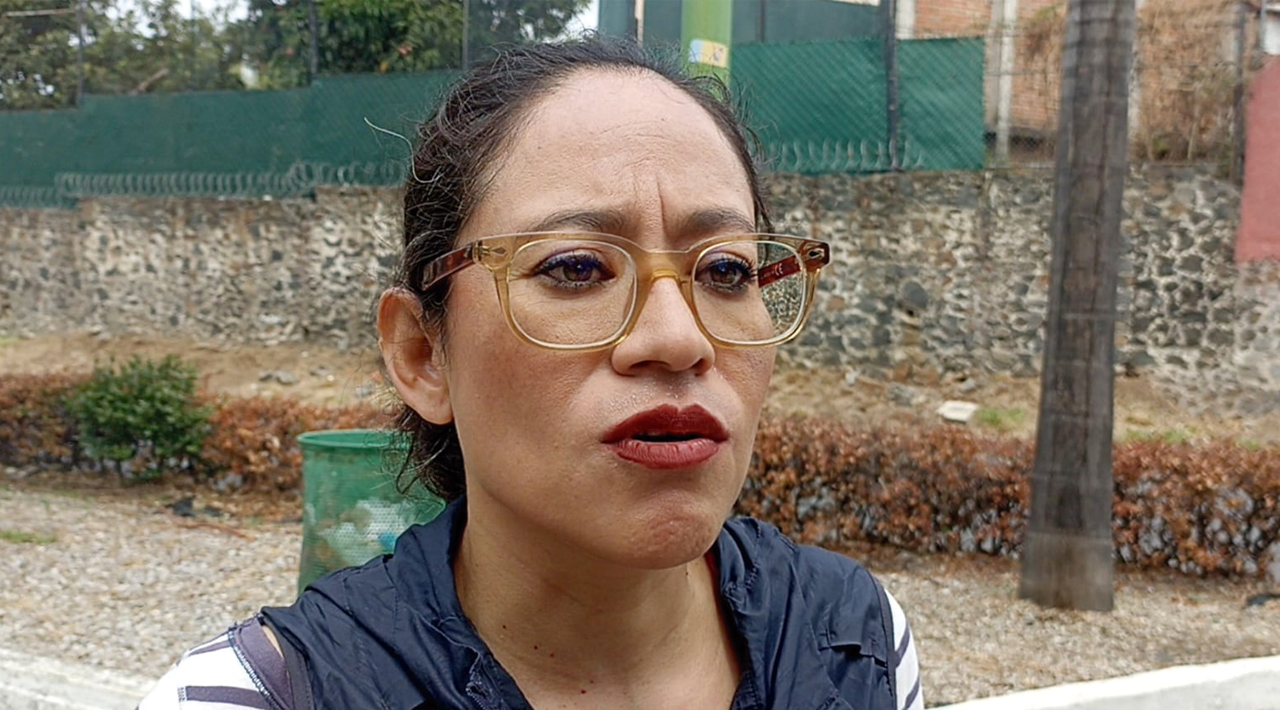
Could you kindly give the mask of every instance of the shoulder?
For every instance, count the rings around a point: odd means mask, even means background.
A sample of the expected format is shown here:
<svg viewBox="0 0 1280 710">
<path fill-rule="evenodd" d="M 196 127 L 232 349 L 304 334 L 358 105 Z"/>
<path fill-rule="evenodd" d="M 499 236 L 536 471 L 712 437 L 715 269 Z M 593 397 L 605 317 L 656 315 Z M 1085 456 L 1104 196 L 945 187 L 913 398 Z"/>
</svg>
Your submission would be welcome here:
<svg viewBox="0 0 1280 710">
<path fill-rule="evenodd" d="M 281 658 L 276 664 L 267 652 L 270 646 L 257 620 L 250 620 L 230 629 L 226 632 L 185 652 L 138 705 L 136 710 L 188 710 L 249 708 L 273 710 L 291 710 L 292 703 L 285 697 L 288 680 Z"/>
<path fill-rule="evenodd" d="M 789 585 L 818 605 L 824 602 L 846 603 L 853 599 L 869 605 L 878 605 L 876 590 L 878 584 L 872 575 L 859 563 L 848 556 L 818 547 L 797 544 L 771 524 L 752 518 L 736 518 L 726 522 L 725 531 L 741 555 L 748 575 L 755 571 L 769 578 L 773 585 Z"/>
<path fill-rule="evenodd" d="M 774 589 L 773 599 L 797 595 L 804 600 L 802 607 L 820 648 L 831 651 L 855 649 L 875 657 L 883 668 L 892 668 L 897 710 L 923 710 L 918 658 L 908 620 L 900 604 L 866 568 L 850 557 L 826 549 L 794 543 L 773 525 L 755 519 L 741 518 L 729 521 L 724 530 L 742 551 L 747 577 L 756 569 L 762 578 L 755 584 Z"/>
</svg>

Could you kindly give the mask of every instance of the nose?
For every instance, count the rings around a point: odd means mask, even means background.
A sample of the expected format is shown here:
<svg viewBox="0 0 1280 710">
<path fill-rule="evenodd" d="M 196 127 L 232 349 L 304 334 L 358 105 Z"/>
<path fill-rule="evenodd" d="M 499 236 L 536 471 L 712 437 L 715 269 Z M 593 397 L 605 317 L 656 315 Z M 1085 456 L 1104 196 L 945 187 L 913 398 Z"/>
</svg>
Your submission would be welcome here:
<svg viewBox="0 0 1280 710">
<path fill-rule="evenodd" d="M 690 305 L 686 300 L 675 277 L 661 277 L 653 282 L 633 328 L 626 338 L 613 348 L 612 361 L 615 371 L 624 374 L 637 374 L 647 368 L 655 368 L 672 372 L 692 371 L 696 374 L 703 374 L 715 364 L 715 348 L 699 328 Z"/>
</svg>

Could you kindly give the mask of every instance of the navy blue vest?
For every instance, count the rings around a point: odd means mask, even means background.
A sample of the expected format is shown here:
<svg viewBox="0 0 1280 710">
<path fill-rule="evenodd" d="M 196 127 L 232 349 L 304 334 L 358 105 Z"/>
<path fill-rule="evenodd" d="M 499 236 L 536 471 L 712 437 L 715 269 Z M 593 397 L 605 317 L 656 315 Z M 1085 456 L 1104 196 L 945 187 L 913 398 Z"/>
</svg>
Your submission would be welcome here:
<svg viewBox="0 0 1280 710">
<path fill-rule="evenodd" d="M 433 523 L 412 528 L 400 537 L 393 555 L 376 559 L 362 567 L 339 571 L 312 584 L 291 607 L 263 609 L 264 620 L 304 659 L 316 710 L 423 710 L 432 709 L 531 710 L 512 677 L 500 666 L 463 613 L 454 588 L 451 563 L 465 524 L 465 502 L 452 503 Z M 816 548 L 796 545 L 771 526 L 748 518 L 727 521 L 712 551 L 719 577 L 719 590 L 737 645 L 743 675 L 731 710 L 896 710 L 890 621 L 882 588 L 864 568 L 846 557 Z"/>
</svg>

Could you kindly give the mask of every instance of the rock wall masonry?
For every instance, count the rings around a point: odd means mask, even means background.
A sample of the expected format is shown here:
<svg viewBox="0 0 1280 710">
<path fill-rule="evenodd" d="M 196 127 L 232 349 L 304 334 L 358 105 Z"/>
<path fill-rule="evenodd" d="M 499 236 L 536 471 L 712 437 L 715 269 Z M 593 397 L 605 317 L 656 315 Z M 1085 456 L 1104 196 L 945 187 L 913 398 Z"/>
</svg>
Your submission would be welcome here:
<svg viewBox="0 0 1280 710">
<path fill-rule="evenodd" d="M 799 361 L 843 365 L 882 379 L 934 382 L 984 371 L 1035 376 L 1042 361 L 1051 247 L 1049 232 L 1053 185 L 1047 171 L 806 178 L 788 177 L 775 181 L 772 194 L 778 230 L 812 235 L 835 244 L 833 263 L 821 282 L 809 328 L 787 354 Z M 1250 400 L 1249 408 L 1280 406 L 1280 264 L 1234 265 L 1232 251 L 1239 220 L 1240 193 L 1234 185 L 1193 169 L 1156 169 L 1132 173 L 1125 198 L 1116 359 L 1118 368 L 1230 392 Z"/>
<path fill-rule="evenodd" d="M 92 330 L 113 334 L 150 333 L 263 344 L 304 340 L 343 348 L 371 345 L 373 306 L 396 261 L 400 203 L 396 190 L 334 188 L 318 191 L 314 200 L 229 200 L 108 198 L 83 201 L 76 211 L 0 210 L 0 333 L 10 335 Z M 1046 171 L 806 177 L 779 175 L 770 187 L 776 231 L 819 237 L 834 244 L 833 264 L 823 275 L 809 328 L 782 355 L 791 361 L 845 367 L 876 378 L 929 383 L 988 371 L 1035 376 L 1042 357 L 1050 252 L 1051 178 Z M 1232 254 L 1240 213 L 1239 189 L 1203 170 L 1180 168 L 1134 172 L 1127 190 L 1116 363 L 1124 369 L 1240 393 L 1260 407 L 1280 406 L 1280 264 L 1234 265 Z"/>
</svg>

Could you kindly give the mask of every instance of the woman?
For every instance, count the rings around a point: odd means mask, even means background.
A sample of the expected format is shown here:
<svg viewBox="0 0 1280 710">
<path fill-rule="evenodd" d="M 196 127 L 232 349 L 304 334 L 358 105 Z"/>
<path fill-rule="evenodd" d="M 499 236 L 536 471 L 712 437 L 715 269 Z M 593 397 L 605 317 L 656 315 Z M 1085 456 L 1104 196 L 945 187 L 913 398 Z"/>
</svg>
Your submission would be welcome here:
<svg viewBox="0 0 1280 710">
<path fill-rule="evenodd" d="M 763 194 L 739 123 L 714 87 L 664 67 L 630 44 L 587 40 L 511 50 L 470 74 L 423 126 L 405 198 L 405 245 L 399 282 L 382 297 L 377 322 L 387 373 L 406 404 L 398 424 L 412 438 L 411 458 L 423 483 L 452 502 L 438 520 L 402 535 L 394 556 L 321 579 L 288 608 L 272 609 L 184 656 L 140 707 L 149 710 L 222 702 L 220 707 L 343 708 L 923 708 L 915 653 L 902 613 L 862 567 L 840 555 L 794 545 L 766 524 L 728 518 L 746 473 L 778 343 L 793 337 L 803 322 L 828 247 L 812 240 L 772 236 Z"/>
</svg>

